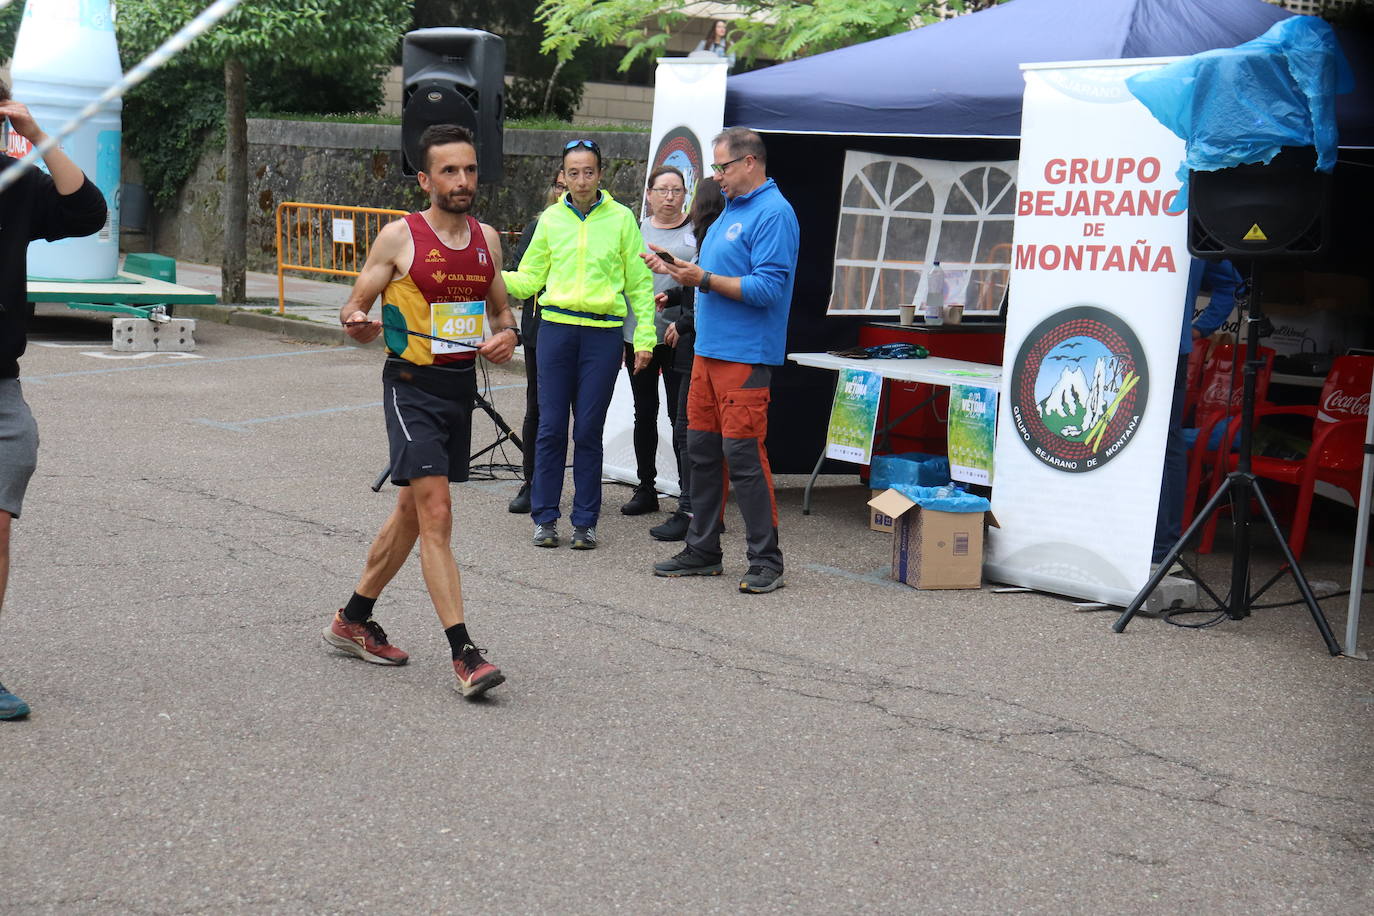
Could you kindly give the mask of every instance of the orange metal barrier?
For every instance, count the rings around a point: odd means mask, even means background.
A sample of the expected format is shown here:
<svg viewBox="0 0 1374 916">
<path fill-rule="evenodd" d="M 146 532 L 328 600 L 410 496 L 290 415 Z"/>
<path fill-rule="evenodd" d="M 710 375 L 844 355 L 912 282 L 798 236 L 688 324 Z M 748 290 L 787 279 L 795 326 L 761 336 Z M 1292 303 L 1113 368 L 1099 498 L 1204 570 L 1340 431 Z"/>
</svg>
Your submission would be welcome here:
<svg viewBox="0 0 1374 916">
<path fill-rule="evenodd" d="M 276 220 L 277 266 L 279 313 L 284 313 L 284 271 L 291 270 L 339 276 L 358 276 L 365 261 L 372 241 L 386 223 L 406 215 L 406 211 L 378 208 L 342 206 L 283 201 L 277 208 Z"/>
<path fill-rule="evenodd" d="M 394 219 L 406 216 L 406 211 L 380 208 L 357 207 L 291 202 L 282 202 L 277 208 L 276 227 L 278 298 L 278 314 L 284 314 L 284 271 L 291 270 L 339 276 L 357 276 L 366 260 L 372 241 L 383 226 Z M 523 232 L 516 230 L 499 230 L 505 269 L 513 269 L 510 255 Z"/>
</svg>

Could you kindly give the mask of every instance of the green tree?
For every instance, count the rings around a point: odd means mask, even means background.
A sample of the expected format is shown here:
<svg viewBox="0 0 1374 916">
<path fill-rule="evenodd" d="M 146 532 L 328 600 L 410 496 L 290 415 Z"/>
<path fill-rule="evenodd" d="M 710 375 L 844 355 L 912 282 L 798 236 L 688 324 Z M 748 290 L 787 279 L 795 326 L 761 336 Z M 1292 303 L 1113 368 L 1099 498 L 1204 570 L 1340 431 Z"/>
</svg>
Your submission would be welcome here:
<svg viewBox="0 0 1374 916">
<path fill-rule="evenodd" d="M 818 53 L 901 32 L 938 20 L 942 4 L 955 12 L 984 8 L 1002 0 L 882 0 L 733 0 L 740 13 L 729 21 L 734 54 L 745 60 L 785 60 Z M 623 71 L 638 59 L 664 55 L 673 31 L 690 21 L 678 0 L 542 0 L 535 16 L 544 26 L 543 50 L 566 60 L 584 43 L 603 45 L 624 44 L 628 49 L 619 66 Z"/>
<path fill-rule="evenodd" d="M 332 75 L 356 75 L 361 67 L 375 81 L 393 58 L 402 33 L 411 23 L 412 5 L 408 0 L 246 0 L 183 53 L 183 67 L 194 63 L 222 71 L 225 137 L 225 245 L 222 263 L 223 300 L 241 303 L 246 297 L 247 158 L 247 88 L 250 74 L 281 74 L 282 61 L 290 61 L 298 71 L 327 79 Z M 120 0 L 117 27 L 126 66 L 143 57 L 203 9 L 201 0 Z"/>
</svg>

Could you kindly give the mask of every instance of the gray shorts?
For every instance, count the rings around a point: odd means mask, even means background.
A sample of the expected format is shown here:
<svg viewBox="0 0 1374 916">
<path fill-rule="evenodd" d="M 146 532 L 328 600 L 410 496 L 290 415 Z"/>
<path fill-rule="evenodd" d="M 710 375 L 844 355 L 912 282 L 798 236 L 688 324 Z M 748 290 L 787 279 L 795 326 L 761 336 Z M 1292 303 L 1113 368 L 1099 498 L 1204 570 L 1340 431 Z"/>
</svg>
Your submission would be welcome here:
<svg viewBox="0 0 1374 916">
<path fill-rule="evenodd" d="M 36 467 L 39 442 L 37 425 L 23 396 L 20 381 L 16 379 L 0 379 L 0 511 L 5 511 L 18 519 L 28 483 Z"/>
</svg>

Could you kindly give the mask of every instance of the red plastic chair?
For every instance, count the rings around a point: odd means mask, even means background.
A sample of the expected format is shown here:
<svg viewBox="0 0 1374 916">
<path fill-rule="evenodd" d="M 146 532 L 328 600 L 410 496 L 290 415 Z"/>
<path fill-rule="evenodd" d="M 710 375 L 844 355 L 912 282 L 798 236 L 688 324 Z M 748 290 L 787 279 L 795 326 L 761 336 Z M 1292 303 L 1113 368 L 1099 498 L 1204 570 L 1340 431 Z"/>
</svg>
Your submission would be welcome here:
<svg viewBox="0 0 1374 916">
<path fill-rule="evenodd" d="M 1209 360 L 1211 343 L 1210 339 L 1205 338 L 1193 341 L 1193 346 L 1187 361 L 1187 373 L 1185 385 L 1185 397 L 1184 414 L 1185 422 L 1190 421 L 1195 414 L 1204 367 Z"/>
<path fill-rule="evenodd" d="M 1194 425 L 1197 436 L 1190 446 L 1184 505 L 1183 524 L 1184 529 L 1191 523 L 1197 508 L 1200 487 L 1205 474 L 1218 465 L 1217 457 L 1219 446 L 1213 443 L 1214 437 L 1218 442 L 1225 437 L 1226 423 L 1240 413 L 1243 388 L 1243 376 L 1237 363 L 1237 346 L 1223 343 L 1213 348 L 1202 369 Z M 1260 353 L 1264 361 L 1256 376 L 1256 407 L 1267 407 L 1267 394 L 1272 374 L 1275 351 L 1268 347 L 1260 347 Z M 1239 347 L 1240 359 L 1244 360 L 1245 346 Z"/>
<path fill-rule="evenodd" d="M 1297 486 L 1297 496 L 1288 541 L 1295 558 L 1301 559 L 1304 550 L 1315 484 L 1321 481 L 1343 489 L 1357 504 L 1364 454 L 1364 439 L 1370 403 L 1371 379 L 1374 375 L 1374 356 L 1342 356 L 1336 358 L 1324 384 L 1318 404 L 1307 406 L 1269 406 L 1256 410 L 1256 418 L 1285 415 L 1303 416 L 1312 418 L 1312 443 L 1304 460 L 1294 461 L 1258 456 L 1252 458 L 1253 470 L 1257 477 Z M 1235 469 L 1237 456 L 1227 455 L 1225 461 L 1219 462 L 1215 479 L 1219 482 L 1223 472 Z M 1207 524 L 1203 539 L 1203 549 L 1210 550 L 1217 520 L 1214 515 Z M 1232 439 L 1236 433 L 1233 429 L 1226 438 Z"/>
</svg>

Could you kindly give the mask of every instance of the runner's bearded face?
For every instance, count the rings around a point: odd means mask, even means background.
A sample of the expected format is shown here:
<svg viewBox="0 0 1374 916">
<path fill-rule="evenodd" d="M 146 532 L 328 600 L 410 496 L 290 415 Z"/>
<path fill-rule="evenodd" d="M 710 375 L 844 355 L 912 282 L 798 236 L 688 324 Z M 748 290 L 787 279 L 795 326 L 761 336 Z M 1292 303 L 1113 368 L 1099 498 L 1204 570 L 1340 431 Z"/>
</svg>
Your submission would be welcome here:
<svg viewBox="0 0 1374 916">
<path fill-rule="evenodd" d="M 429 170 L 421 173 L 421 186 L 428 194 L 433 205 L 440 210 L 455 214 L 467 214 L 474 203 L 477 185 L 477 162 L 475 149 L 468 143 L 451 143 L 432 147 L 429 153 Z"/>
</svg>

